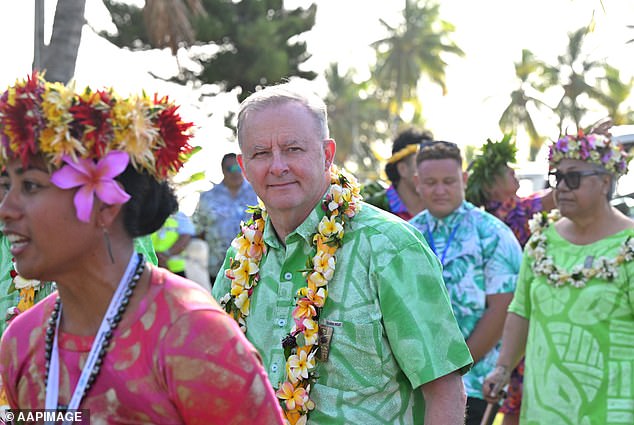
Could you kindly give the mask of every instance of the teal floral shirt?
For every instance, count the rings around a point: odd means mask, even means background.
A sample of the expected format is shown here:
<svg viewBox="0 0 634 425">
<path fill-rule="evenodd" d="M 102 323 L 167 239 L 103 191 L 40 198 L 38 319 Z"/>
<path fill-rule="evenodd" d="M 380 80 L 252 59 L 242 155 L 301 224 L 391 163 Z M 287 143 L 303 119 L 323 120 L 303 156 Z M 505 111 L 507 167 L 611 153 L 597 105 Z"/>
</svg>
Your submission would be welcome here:
<svg viewBox="0 0 634 425">
<path fill-rule="evenodd" d="M 442 219 L 435 218 L 426 209 L 409 222 L 422 232 L 430 246 L 442 261 L 444 280 L 449 293 L 454 313 L 464 338 L 468 338 L 485 312 L 487 295 L 514 292 L 522 257 L 522 252 L 520 246 L 511 230 L 499 219 L 465 201 L 455 211 Z M 499 345 L 485 355 L 463 378 L 467 395 L 471 397 L 482 398 L 482 384 L 486 375 L 494 368 L 499 352 Z"/>
<path fill-rule="evenodd" d="M 440 265 L 419 232 L 404 221 L 395 216 L 363 203 L 361 210 L 346 228 L 342 247 L 337 252 L 336 272 L 328 287 L 328 298 L 320 316 L 320 326 L 328 326 L 333 330 L 328 361 L 317 363 L 319 378 L 310 393 L 317 407 L 310 414 L 308 424 L 406 424 L 423 423 L 424 407 L 421 385 L 457 370 L 466 371 L 473 361 L 452 313 L 447 292 L 441 278 Z M 281 340 L 291 330 L 296 291 L 306 284 L 301 270 L 305 269 L 307 258 L 316 252 L 311 245 L 311 236 L 324 214 L 319 205 L 295 231 L 287 236 L 285 245 L 279 241 L 268 219 L 264 234 L 267 252 L 260 264 L 260 281 L 252 296 L 247 324 L 247 337 L 260 352 L 271 383 L 276 389 L 285 376 L 285 361 Z M 216 299 L 222 298 L 230 289 L 230 280 L 220 273 L 212 290 Z M 223 271 L 234 254 L 233 248 L 228 252 Z"/>
</svg>

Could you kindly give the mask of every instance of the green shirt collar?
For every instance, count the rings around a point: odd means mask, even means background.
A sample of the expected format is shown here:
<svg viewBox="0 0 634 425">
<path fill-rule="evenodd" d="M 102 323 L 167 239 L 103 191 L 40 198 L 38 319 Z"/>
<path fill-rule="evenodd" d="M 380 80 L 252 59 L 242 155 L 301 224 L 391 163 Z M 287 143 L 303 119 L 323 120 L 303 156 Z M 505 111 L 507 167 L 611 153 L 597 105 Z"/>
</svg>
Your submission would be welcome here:
<svg viewBox="0 0 634 425">
<path fill-rule="evenodd" d="M 294 231 L 287 235 L 286 240 L 289 241 L 297 235 L 305 240 L 307 244 L 312 244 L 312 237 L 315 232 L 315 230 L 325 215 L 325 213 L 322 208 L 323 197 L 308 216 Z M 282 244 L 279 239 L 274 229 L 269 216 L 267 216 L 263 237 L 264 242 L 270 247 L 274 249 L 282 248 Z"/>
</svg>

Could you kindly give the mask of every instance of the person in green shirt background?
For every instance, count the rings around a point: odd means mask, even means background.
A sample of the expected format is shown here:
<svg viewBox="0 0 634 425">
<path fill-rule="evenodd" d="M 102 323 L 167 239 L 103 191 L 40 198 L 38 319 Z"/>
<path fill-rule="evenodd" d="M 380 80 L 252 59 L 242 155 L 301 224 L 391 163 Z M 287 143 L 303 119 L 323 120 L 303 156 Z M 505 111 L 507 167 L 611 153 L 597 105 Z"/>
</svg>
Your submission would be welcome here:
<svg viewBox="0 0 634 425">
<path fill-rule="evenodd" d="M 172 272 L 185 277 L 185 259 L 184 252 L 187 246 L 195 234 L 195 229 L 190 219 L 182 211 L 178 211 L 168 218 L 159 230 L 151 235 L 151 239 L 158 258 L 158 262 L 159 266 L 166 268 Z"/>
</svg>

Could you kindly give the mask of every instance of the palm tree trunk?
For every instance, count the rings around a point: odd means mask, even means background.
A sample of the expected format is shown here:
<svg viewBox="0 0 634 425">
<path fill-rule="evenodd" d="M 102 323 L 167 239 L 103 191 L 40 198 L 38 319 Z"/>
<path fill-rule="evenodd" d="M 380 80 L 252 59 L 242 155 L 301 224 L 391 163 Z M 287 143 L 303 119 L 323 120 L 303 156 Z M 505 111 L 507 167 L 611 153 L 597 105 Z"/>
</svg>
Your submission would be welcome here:
<svg viewBox="0 0 634 425">
<path fill-rule="evenodd" d="M 42 54 L 44 46 L 44 0 L 35 0 L 34 32 L 34 53 L 33 64 L 32 68 L 35 70 L 38 70 L 42 68 Z"/>
<path fill-rule="evenodd" d="M 42 59 L 42 68 L 46 70 L 46 79 L 50 81 L 56 81 L 67 83 L 71 80 L 74 75 L 78 51 L 81 38 L 81 32 L 85 22 L 84 13 L 86 0 L 58 0 L 55 15 L 52 34 L 51 41 L 44 51 Z"/>
</svg>

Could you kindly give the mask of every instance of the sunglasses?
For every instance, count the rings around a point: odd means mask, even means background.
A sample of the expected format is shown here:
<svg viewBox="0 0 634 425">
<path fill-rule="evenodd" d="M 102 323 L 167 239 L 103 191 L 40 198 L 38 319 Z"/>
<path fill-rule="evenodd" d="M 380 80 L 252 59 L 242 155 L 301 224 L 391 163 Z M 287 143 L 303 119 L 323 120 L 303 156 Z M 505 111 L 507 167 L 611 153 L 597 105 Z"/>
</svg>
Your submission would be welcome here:
<svg viewBox="0 0 634 425">
<path fill-rule="evenodd" d="M 565 181 L 567 188 L 571 190 L 575 190 L 578 189 L 581 183 L 581 178 L 589 176 L 607 174 L 603 171 L 593 170 L 588 170 L 586 171 L 571 171 L 564 173 L 558 171 L 550 172 L 548 176 L 548 181 L 551 188 L 557 188 L 559 184 L 563 181 Z"/>
<path fill-rule="evenodd" d="M 237 173 L 241 172 L 240 166 L 238 164 L 234 164 L 227 167 L 225 167 L 225 170 L 230 173 Z"/>
</svg>

